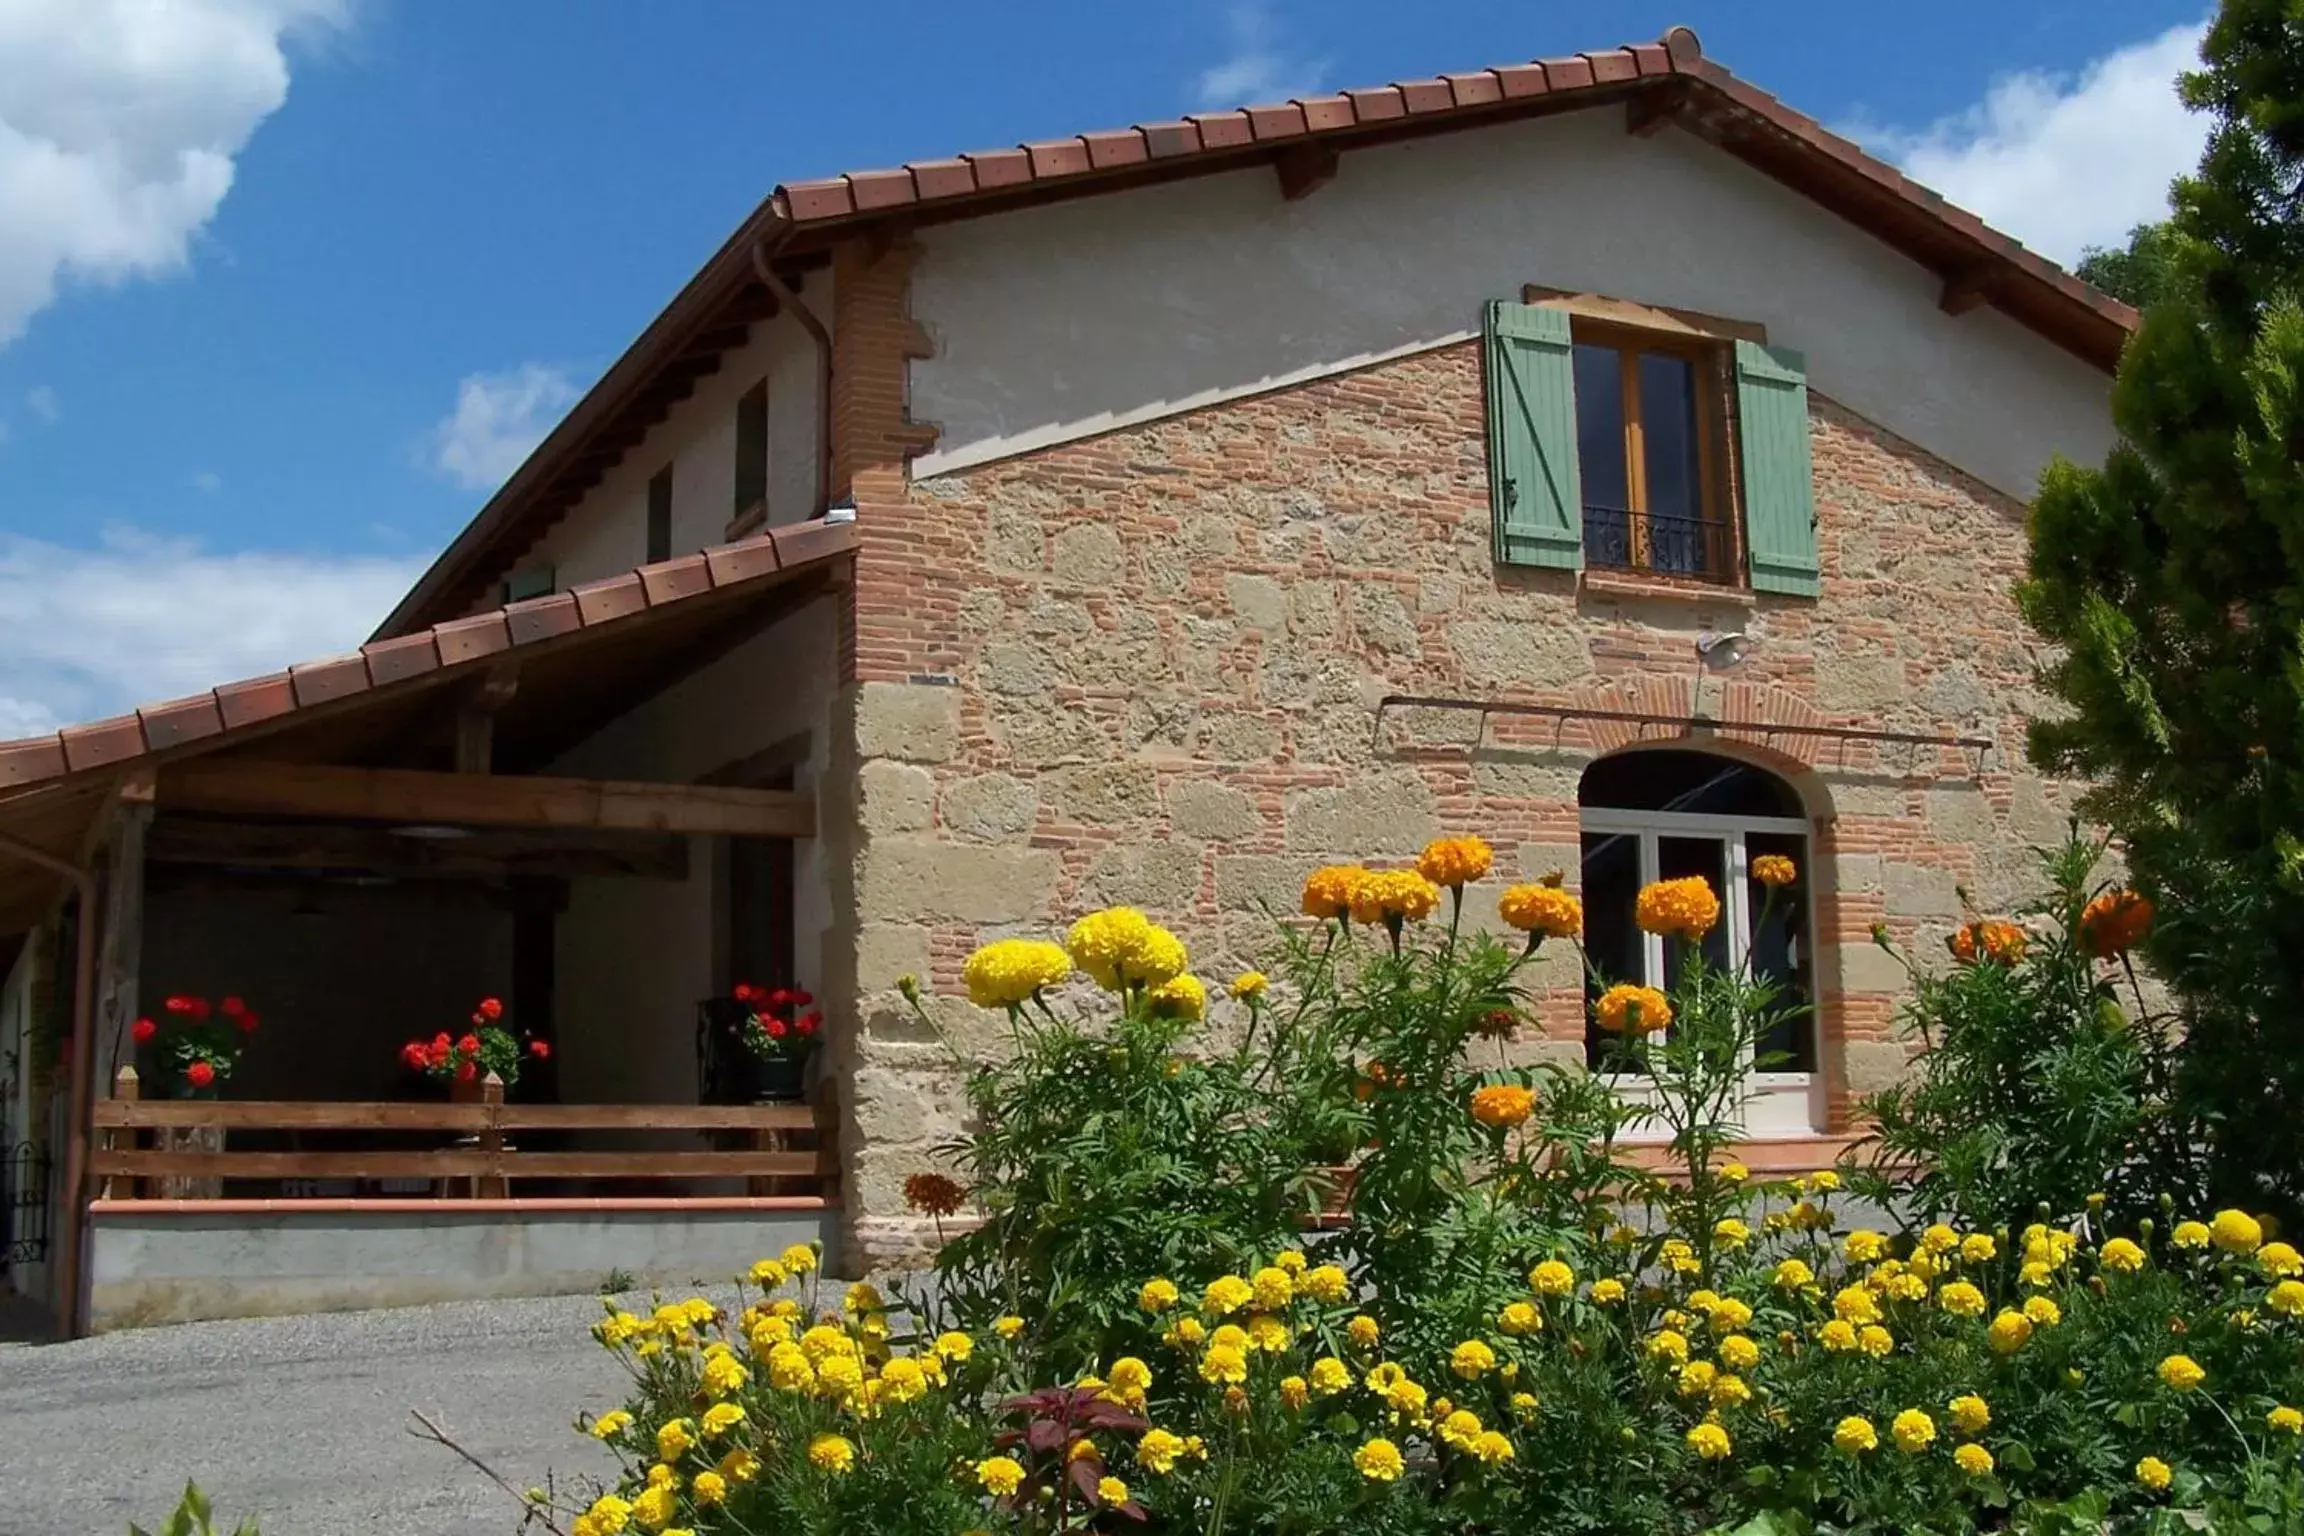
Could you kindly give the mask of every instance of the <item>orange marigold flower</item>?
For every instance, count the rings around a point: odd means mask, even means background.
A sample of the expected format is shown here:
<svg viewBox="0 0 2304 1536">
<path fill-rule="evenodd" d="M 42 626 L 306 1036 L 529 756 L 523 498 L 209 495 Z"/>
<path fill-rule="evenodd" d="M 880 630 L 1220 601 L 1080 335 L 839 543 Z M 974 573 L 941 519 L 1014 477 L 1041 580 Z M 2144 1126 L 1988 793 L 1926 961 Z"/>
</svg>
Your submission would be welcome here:
<svg viewBox="0 0 2304 1536">
<path fill-rule="evenodd" d="M 1454 888 L 1482 879 L 1489 871 L 1494 860 L 1490 846 L 1477 836 L 1438 839 L 1428 844 L 1419 856 L 1416 870 L 1436 886 Z"/>
<path fill-rule="evenodd" d="M 1699 875 L 1654 882 L 1644 887 L 1637 896 L 1635 914 L 1638 926 L 1646 932 L 1669 936 L 1677 935 L 1692 941 L 1700 939 L 1720 920 L 1720 901 L 1707 881 Z"/>
<path fill-rule="evenodd" d="M 1333 865 L 1316 869 L 1305 879 L 1300 908 L 1305 915 L 1321 919 L 1346 917 L 1350 915 L 1353 891 L 1369 872 L 1359 866 Z"/>
<path fill-rule="evenodd" d="M 1599 1027 L 1606 1033 L 1642 1035 L 1662 1030 L 1668 1026 L 1672 1017 L 1672 1006 L 1663 993 L 1653 988 L 1628 984 L 1618 984 L 1607 989 L 1594 1006 Z"/>
<path fill-rule="evenodd" d="M 908 1176 L 903 1187 L 906 1203 L 914 1210 L 937 1217 L 949 1216 L 957 1212 L 964 1202 L 965 1194 L 961 1186 L 951 1178 L 940 1173 L 924 1172 Z"/>
<path fill-rule="evenodd" d="M 1792 885 L 1797 880 L 1797 869 L 1792 859 L 1782 855 L 1771 854 L 1760 856 L 1752 861 L 1750 868 L 1752 877 L 1763 885 L 1771 887 L 1782 887 Z"/>
<path fill-rule="evenodd" d="M 1581 933 L 1583 914 L 1580 899 L 1559 886 L 1556 878 L 1545 882 L 1514 885 L 1502 892 L 1499 898 L 1499 913 L 1505 923 L 1516 930 L 1557 938 L 1573 938 Z"/>
<path fill-rule="evenodd" d="M 1471 1115 L 1481 1124 L 1496 1128 L 1506 1128 L 1524 1123 L 1533 1113 L 1535 1098 L 1531 1090 L 1516 1084 L 1492 1084 L 1475 1089 L 1471 1099 Z"/>
<path fill-rule="evenodd" d="M 2126 952 L 2149 934 L 2156 913 L 2151 900 L 2132 890 L 2122 888 L 2103 892 L 2089 902 L 2083 912 L 2080 925 L 2080 935 L 2083 945 L 2099 959 L 2112 959 Z"/>
<path fill-rule="evenodd" d="M 1439 888 L 1421 874 L 1411 870 L 1364 872 L 1350 894 L 1350 913 L 1353 920 L 1370 925 L 1398 920 L 1420 920 L 1431 913 L 1438 904 Z"/>
<path fill-rule="evenodd" d="M 1951 954 L 1961 964 L 1974 965 L 1980 957 L 2002 965 L 2012 965 L 2022 957 L 2028 945 L 2027 935 L 2016 924 L 2000 920 L 1985 920 L 1966 924 L 1952 934 L 1947 942 Z"/>
</svg>

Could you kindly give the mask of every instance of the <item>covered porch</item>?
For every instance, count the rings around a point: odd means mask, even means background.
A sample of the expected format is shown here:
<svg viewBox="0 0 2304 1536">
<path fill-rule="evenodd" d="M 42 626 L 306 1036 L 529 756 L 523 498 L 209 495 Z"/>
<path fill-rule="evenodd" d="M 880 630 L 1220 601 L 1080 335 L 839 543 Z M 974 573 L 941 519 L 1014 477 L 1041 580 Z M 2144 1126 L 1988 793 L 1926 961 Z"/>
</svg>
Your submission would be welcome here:
<svg viewBox="0 0 2304 1536">
<path fill-rule="evenodd" d="M 811 990 L 830 898 L 816 832 L 851 530 L 816 522 L 436 626 L 428 632 L 33 743 L 0 744 L 0 916 L 28 936 L 13 973 L 20 1055 L 50 1068 L 0 1131 L 50 1130 L 54 1241 L 16 1288 L 43 1290 L 67 1329 L 487 1295 L 533 1294 L 730 1273 L 768 1249 L 836 1236 L 838 1098 L 819 1049 L 796 1100 L 765 1102 L 722 1002 L 738 982 Z M 517 1050 L 496 1072 L 424 1070 L 406 1047 L 473 1032 L 482 1002 Z M 216 1080 L 188 1075 L 166 1000 L 232 1003 Z"/>
</svg>

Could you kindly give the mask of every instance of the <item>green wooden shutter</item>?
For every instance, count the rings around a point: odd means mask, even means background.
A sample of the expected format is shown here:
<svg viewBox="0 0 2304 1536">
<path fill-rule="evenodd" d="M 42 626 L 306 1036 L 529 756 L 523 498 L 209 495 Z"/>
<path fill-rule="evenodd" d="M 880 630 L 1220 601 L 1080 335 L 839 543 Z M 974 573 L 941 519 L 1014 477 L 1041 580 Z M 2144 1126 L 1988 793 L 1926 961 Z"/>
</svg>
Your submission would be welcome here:
<svg viewBox="0 0 2304 1536">
<path fill-rule="evenodd" d="M 1582 520 L 1569 315 L 1562 310 L 1498 301 L 1488 307 L 1484 346 L 1489 417 L 1487 442 L 1497 562 L 1564 569 L 1580 569 Z"/>
<path fill-rule="evenodd" d="M 1820 586 L 1807 389 L 1802 353 L 1738 340 L 1736 354 L 1743 498 L 1751 586 L 1757 591 L 1816 596 Z"/>
</svg>

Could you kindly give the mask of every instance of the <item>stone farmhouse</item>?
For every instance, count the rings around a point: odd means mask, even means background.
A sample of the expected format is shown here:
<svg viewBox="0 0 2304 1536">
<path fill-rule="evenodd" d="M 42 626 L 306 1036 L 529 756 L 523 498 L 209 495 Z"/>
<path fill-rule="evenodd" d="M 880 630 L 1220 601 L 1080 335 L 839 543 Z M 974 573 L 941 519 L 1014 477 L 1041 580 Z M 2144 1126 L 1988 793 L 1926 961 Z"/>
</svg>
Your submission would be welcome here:
<svg viewBox="0 0 2304 1536">
<path fill-rule="evenodd" d="M 1215 982 L 1254 957 L 1316 863 L 1405 856 L 1439 831 L 1480 832 L 1514 878 L 1563 867 L 1585 891 L 1593 956 L 1620 976 L 1658 979 L 1629 907 L 1643 877 L 1705 872 L 1729 898 L 1720 940 L 1816 1004 L 1750 1081 L 1754 1165 L 1825 1166 L 1846 1142 L 1855 1097 L 1899 1072 L 1898 966 L 1869 940 L 1876 923 L 1920 946 L 2019 892 L 2070 801 L 2022 760 L 2035 653 L 2012 603 L 2026 498 L 2054 454 L 2091 461 L 2110 447 L 2109 382 L 2135 314 L 1732 74 L 1681 27 L 1655 42 L 778 186 L 458 535 L 361 650 L 0 749 L 0 1116 L 14 1285 L 47 1296 L 71 1326 L 593 1285 L 609 1269 L 685 1277 L 818 1235 L 851 1267 L 917 1253 L 926 1235 L 900 1189 L 961 1126 L 954 1066 L 897 994 L 915 976 L 964 1049 L 996 1038 L 957 994 L 959 964 L 977 943 L 1125 901 L 1175 927 Z M 712 1076 L 699 1006 L 746 980 L 807 988 L 827 1021 L 808 1105 L 756 1108 Z M 396 1056 L 490 995 L 550 1050 L 500 1102 L 441 1102 Z M 183 1098 L 129 1029 L 165 995 L 230 993 L 265 1013 L 221 1096 Z M 1515 1050 L 1567 1061 L 1586 1052 L 1582 980 L 1560 966 Z M 1803 900 L 1762 925 L 1745 870 L 1764 851 L 1798 856 Z"/>
</svg>

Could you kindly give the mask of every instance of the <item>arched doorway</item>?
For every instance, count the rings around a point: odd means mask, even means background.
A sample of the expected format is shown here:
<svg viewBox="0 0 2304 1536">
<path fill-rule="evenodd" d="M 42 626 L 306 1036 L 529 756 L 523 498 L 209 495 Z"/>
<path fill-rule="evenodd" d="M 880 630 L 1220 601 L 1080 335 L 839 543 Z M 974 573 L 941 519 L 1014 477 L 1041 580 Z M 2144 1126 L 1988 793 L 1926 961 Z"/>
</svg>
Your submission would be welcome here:
<svg viewBox="0 0 2304 1536">
<path fill-rule="evenodd" d="M 1640 932 L 1632 915 L 1639 888 L 1653 880 L 1702 875 L 1722 897 L 1723 918 L 1702 945 L 1705 960 L 1715 966 L 1743 967 L 1779 984 L 1782 1015 L 1762 1039 L 1749 1069 L 1744 1126 L 1754 1137 L 1812 1135 L 1822 1122 L 1816 1096 L 1819 1065 L 1812 864 L 1808 821 L 1797 791 L 1772 772 L 1732 758 L 1693 749 L 1644 747 L 1595 760 L 1581 777 L 1579 800 L 1587 953 L 1605 979 L 1668 987 L 1681 963 L 1658 937 Z M 1793 859 L 1801 878 L 1772 902 L 1749 871 L 1754 858 L 1777 853 Z M 1587 1019 L 1587 1060 L 1596 1068 L 1604 1066 L 1601 1036 Z"/>
</svg>

